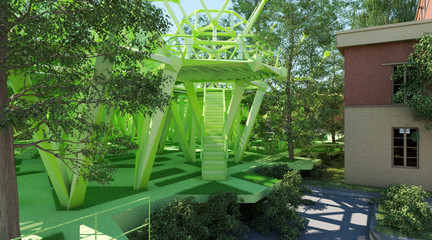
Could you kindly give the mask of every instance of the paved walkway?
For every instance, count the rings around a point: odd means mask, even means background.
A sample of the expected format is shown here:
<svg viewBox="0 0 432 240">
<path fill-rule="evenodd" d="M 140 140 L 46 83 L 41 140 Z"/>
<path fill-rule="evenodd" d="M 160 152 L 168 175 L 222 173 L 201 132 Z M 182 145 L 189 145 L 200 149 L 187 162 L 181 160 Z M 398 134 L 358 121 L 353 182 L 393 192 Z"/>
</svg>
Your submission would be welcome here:
<svg viewBox="0 0 432 240">
<path fill-rule="evenodd" d="M 371 198 L 376 197 L 380 194 L 361 191 L 357 191 L 316 187 L 310 187 L 314 192 L 305 196 L 305 198 L 310 199 L 317 203 L 313 206 L 302 206 L 297 210 L 307 219 L 307 228 L 298 239 L 302 240 L 351 240 L 368 240 L 368 225 L 371 216 L 372 206 L 367 203 Z M 262 236 L 256 233 L 250 233 L 247 239 L 257 240 L 259 239 L 274 240 L 278 239 L 274 233 L 266 236 Z"/>
</svg>

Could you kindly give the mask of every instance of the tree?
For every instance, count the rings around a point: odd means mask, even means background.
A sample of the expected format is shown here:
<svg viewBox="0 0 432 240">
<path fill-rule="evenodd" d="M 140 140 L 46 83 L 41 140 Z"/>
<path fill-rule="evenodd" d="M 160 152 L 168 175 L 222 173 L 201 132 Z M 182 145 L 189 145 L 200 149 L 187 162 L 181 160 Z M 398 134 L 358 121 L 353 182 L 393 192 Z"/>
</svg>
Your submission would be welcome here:
<svg viewBox="0 0 432 240">
<path fill-rule="evenodd" d="M 331 75 L 326 81 L 322 81 L 319 88 L 321 105 L 318 109 L 318 117 L 320 129 L 322 129 L 326 133 L 330 133 L 332 137 L 332 143 L 336 143 L 336 133 L 344 133 L 344 95 L 343 58 L 338 54 L 334 54 L 330 57 L 329 61 L 331 65 Z"/>
<path fill-rule="evenodd" d="M 364 0 L 360 2 L 360 7 L 357 8 L 360 12 L 354 15 L 354 25 L 351 27 L 358 28 L 382 25 L 401 22 L 414 21 L 416 15 L 418 0 Z"/>
<path fill-rule="evenodd" d="M 323 53 L 334 45 L 334 31 L 342 29 L 342 24 L 339 20 L 337 13 L 343 9 L 344 3 L 340 1 L 319 0 L 315 1 L 297 0 L 272 0 L 267 3 L 255 25 L 255 34 L 272 46 L 279 46 L 281 64 L 287 69 L 288 75 L 284 81 L 277 81 L 270 79 L 272 90 L 284 95 L 283 101 L 278 101 L 279 105 L 275 105 L 278 109 L 283 127 L 279 128 L 284 131 L 283 139 L 288 141 L 289 155 L 290 159 L 294 159 L 294 142 L 298 145 L 311 143 L 316 132 L 316 117 L 313 113 L 312 95 L 303 95 L 307 93 L 315 93 L 314 88 L 318 79 L 325 79 L 329 71 L 328 64 L 323 61 Z M 247 17 L 251 15 L 254 6 L 252 0 L 233 0 L 233 6 L 234 10 L 241 13 Z M 271 93 L 265 97 L 273 97 Z"/>
<path fill-rule="evenodd" d="M 139 0 L 66 1 L 52 0 L 38 1 L 0 1 L 0 177 L 0 240 L 8 239 L 19 236 L 18 201 L 14 157 L 14 148 L 33 146 L 54 155 L 65 163 L 73 171 L 90 176 L 104 173 L 100 156 L 106 153 L 108 139 L 116 146 L 129 145 L 124 139 L 112 137 L 113 132 L 108 122 L 94 121 L 92 113 L 95 108 L 104 107 L 108 116 L 115 109 L 125 112 L 140 112 L 150 114 L 168 103 L 170 97 L 162 94 L 163 84 L 168 80 L 158 72 L 146 72 L 145 61 L 161 44 L 160 34 L 168 29 L 168 23 L 161 11 L 147 2 Z M 22 136 L 31 136 L 37 133 L 45 139 L 14 145 L 14 138 Z M 107 73 L 106 69 L 94 68 L 100 61 L 102 66 L 113 69 Z M 14 93 L 8 92 L 8 85 L 13 88 Z M 57 148 L 46 148 L 46 143 Z"/>
</svg>

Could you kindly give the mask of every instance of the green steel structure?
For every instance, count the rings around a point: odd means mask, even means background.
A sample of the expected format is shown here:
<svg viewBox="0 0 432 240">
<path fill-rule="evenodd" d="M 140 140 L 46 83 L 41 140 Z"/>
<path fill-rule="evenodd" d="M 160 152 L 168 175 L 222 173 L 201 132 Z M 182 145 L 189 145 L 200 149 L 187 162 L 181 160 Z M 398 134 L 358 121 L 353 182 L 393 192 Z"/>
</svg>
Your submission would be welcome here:
<svg viewBox="0 0 432 240">
<path fill-rule="evenodd" d="M 157 152 L 163 150 L 167 138 L 174 139 L 179 145 L 184 154 L 186 161 L 196 162 L 197 147 L 201 151 L 202 180 L 223 180 L 227 178 L 228 145 L 234 155 L 234 161 L 241 162 L 256 118 L 267 87 L 263 79 L 270 78 L 286 78 L 286 69 L 278 66 L 278 54 L 264 43 L 256 39 L 251 32 L 252 27 L 267 0 L 262 0 L 248 20 L 233 11 L 225 9 L 230 0 L 225 0 L 220 10 L 209 10 L 203 0 L 200 0 L 203 8 L 187 15 L 179 0 L 162 0 L 177 28 L 176 33 L 164 36 L 167 44 L 152 55 L 151 60 L 145 60 L 147 65 L 159 69 L 163 69 L 163 73 L 173 79 L 165 87 L 164 91 L 173 96 L 171 104 L 166 110 L 157 112 L 150 118 L 137 113 L 130 116 L 118 114 L 114 111 L 108 111 L 103 107 L 96 108 L 93 113 L 93 122 L 111 122 L 126 135 L 137 142 L 139 147 L 136 153 L 134 187 L 136 189 L 147 188 Z M 40 154 L 61 206 L 70 209 L 83 204 L 87 183 L 81 176 L 70 171 L 66 165 L 52 156 L 40 150 Z M 112 65 L 101 57 L 95 60 L 96 74 L 109 74 Z M 241 109 L 240 104 L 244 91 L 254 91 L 255 95 L 251 109 Z M 185 17 L 180 21 L 174 14 L 172 5 L 179 8 Z M 18 90 L 23 87 L 13 83 L 23 83 L 22 79 L 14 81 L 11 75 L 13 89 Z M 34 136 L 35 140 L 42 139 L 43 135 L 41 131 Z M 58 147 L 53 144 L 42 147 L 54 149 Z M 31 84 L 31 79 L 26 79 L 26 84 Z M 84 163 L 91 161 L 84 158 Z M 85 163 L 81 170 L 85 171 Z"/>
</svg>

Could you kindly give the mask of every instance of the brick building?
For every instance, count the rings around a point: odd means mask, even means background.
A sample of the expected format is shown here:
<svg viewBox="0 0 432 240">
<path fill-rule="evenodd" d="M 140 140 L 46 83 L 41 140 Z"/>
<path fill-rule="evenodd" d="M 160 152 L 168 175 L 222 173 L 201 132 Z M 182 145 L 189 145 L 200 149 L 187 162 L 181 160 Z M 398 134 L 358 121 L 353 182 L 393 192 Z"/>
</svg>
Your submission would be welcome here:
<svg viewBox="0 0 432 240">
<path fill-rule="evenodd" d="M 428 12 L 429 0 L 420 0 L 416 21 L 352 30 L 344 31 L 336 33 L 338 47 L 345 59 L 345 183 L 366 185 L 383 186 L 393 183 L 405 183 L 411 185 L 423 185 L 427 190 L 432 191 L 432 131 L 428 131 L 424 128 L 425 122 L 415 121 L 408 107 L 402 103 L 393 101 L 393 96 L 398 90 L 400 84 L 408 79 L 405 73 L 392 81 L 390 77 L 395 68 L 406 62 L 409 56 L 413 51 L 413 44 L 425 33 L 432 32 L 432 18 L 432 10 Z M 412 136 L 419 133 L 420 141 L 414 141 Z"/>
</svg>

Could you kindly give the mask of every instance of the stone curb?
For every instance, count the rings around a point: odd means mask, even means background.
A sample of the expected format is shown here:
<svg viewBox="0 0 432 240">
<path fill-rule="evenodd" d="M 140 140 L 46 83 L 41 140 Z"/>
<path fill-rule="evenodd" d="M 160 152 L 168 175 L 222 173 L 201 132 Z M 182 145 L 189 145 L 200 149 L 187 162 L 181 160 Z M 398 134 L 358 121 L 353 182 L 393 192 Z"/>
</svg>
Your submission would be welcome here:
<svg viewBox="0 0 432 240">
<path fill-rule="evenodd" d="M 356 190 L 344 189 L 333 188 L 314 186 L 307 185 L 305 186 L 309 188 L 313 191 L 311 192 L 327 194 L 344 196 L 360 198 L 376 198 L 382 195 L 378 192 L 372 192 Z"/>
</svg>

